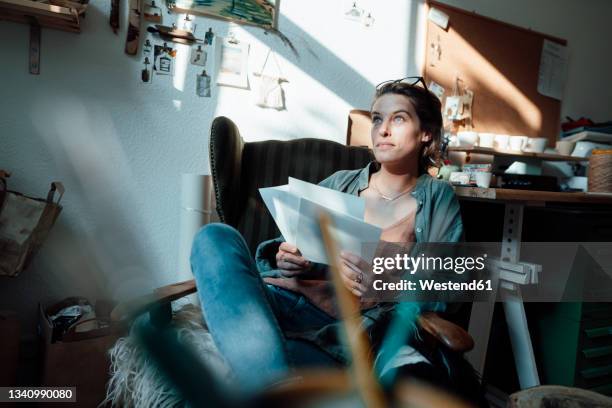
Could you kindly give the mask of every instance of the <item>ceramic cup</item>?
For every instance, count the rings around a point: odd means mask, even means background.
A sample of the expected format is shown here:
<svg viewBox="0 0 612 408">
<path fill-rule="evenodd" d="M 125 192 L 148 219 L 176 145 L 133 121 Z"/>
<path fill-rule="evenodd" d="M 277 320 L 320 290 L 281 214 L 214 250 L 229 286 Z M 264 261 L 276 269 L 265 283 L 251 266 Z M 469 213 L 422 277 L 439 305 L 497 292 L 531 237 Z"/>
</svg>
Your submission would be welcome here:
<svg viewBox="0 0 612 408">
<path fill-rule="evenodd" d="M 528 138 L 528 139 L 522 150 L 526 152 L 531 152 L 540 153 L 544 152 L 545 149 L 547 144 L 547 139 L 545 138 L 541 138 L 537 137 L 535 138 Z"/>
<path fill-rule="evenodd" d="M 571 155 L 573 151 L 575 146 L 575 142 L 567 141 L 557 141 L 556 144 L 556 150 L 560 155 L 569 156 Z"/>
<path fill-rule="evenodd" d="M 478 140 L 478 133 L 473 131 L 462 131 L 457 133 L 459 144 L 462 147 L 472 147 L 477 144 Z"/>
<path fill-rule="evenodd" d="M 517 151 L 522 151 L 528 140 L 528 136 L 510 136 L 509 139 L 509 146 L 510 150 Z"/>
<path fill-rule="evenodd" d="M 500 150 L 504 150 L 508 149 L 508 145 L 510 136 L 508 135 L 498 134 L 496 135 L 495 136 L 495 142 L 494 146 L 495 148 Z"/>
<path fill-rule="evenodd" d="M 488 148 L 492 148 L 494 147 L 495 137 L 496 135 L 492 133 L 479 133 L 479 146 L 482 147 Z"/>
<path fill-rule="evenodd" d="M 477 186 L 481 188 L 487 188 L 489 187 L 491 182 L 492 174 L 491 172 L 475 172 L 474 175 Z"/>
</svg>

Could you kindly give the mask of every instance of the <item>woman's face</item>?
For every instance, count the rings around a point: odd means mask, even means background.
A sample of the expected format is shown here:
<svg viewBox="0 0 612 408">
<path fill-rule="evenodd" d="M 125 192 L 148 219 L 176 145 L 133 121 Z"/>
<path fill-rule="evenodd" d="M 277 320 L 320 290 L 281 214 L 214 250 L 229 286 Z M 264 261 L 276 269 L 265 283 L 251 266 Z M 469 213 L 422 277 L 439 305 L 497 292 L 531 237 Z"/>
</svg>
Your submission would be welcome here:
<svg viewBox="0 0 612 408">
<path fill-rule="evenodd" d="M 418 158 L 422 144 L 430 140 L 431 135 L 421 130 L 420 122 L 411 101 L 407 96 L 389 93 L 383 95 L 374 101 L 371 112 L 372 124 L 371 135 L 375 157 L 380 164 L 401 164 L 405 165 L 418 163 Z"/>
</svg>

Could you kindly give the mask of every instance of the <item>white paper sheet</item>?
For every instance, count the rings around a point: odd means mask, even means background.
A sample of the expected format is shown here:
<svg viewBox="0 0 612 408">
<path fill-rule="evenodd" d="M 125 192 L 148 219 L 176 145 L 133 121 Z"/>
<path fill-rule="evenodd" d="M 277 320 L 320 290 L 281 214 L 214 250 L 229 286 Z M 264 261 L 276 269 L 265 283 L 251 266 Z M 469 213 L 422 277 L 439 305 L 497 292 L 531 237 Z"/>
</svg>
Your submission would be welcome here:
<svg viewBox="0 0 612 408">
<path fill-rule="evenodd" d="M 300 249 L 304 257 L 314 262 L 329 264 L 319 224 L 319 216 L 323 211 L 330 216 L 332 223 L 331 234 L 339 249 L 349 251 L 360 256 L 369 263 L 375 254 L 376 244 L 379 240 L 382 231 L 380 228 L 367 223 L 362 220 L 343 213 L 331 210 L 323 206 L 301 197 L 299 204 L 299 209 L 296 246 Z"/>
<path fill-rule="evenodd" d="M 361 197 L 345 193 L 290 177 L 289 178 L 289 187 L 291 192 L 297 196 L 301 197 L 316 203 L 319 203 L 331 210 L 340 212 L 362 220 L 365 214 L 365 200 Z"/>
<path fill-rule="evenodd" d="M 566 78 L 568 59 L 568 52 L 567 47 L 545 39 L 543 45 L 539 70 L 538 85 L 537 89 L 540 94 L 561 100 Z"/>
<path fill-rule="evenodd" d="M 296 245 L 296 237 L 298 221 L 299 197 L 289 191 L 289 185 L 265 188 L 258 189 L 278 228 L 286 241 L 291 244 Z"/>
</svg>

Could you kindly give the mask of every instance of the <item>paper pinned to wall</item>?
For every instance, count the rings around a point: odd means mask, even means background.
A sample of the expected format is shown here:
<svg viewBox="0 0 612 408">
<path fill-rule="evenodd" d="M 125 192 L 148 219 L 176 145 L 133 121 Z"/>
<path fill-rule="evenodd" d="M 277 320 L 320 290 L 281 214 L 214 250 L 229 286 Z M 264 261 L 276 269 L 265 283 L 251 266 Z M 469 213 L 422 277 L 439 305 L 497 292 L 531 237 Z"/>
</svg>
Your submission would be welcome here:
<svg viewBox="0 0 612 408">
<path fill-rule="evenodd" d="M 428 18 L 432 22 L 437 25 L 444 30 L 448 29 L 449 17 L 447 14 L 440 10 L 434 7 L 431 7 L 429 11 Z"/>
<path fill-rule="evenodd" d="M 566 79 L 568 59 L 568 51 L 566 46 L 544 39 L 539 70 L 538 83 L 538 91 L 540 94 L 561 100 Z"/>
</svg>

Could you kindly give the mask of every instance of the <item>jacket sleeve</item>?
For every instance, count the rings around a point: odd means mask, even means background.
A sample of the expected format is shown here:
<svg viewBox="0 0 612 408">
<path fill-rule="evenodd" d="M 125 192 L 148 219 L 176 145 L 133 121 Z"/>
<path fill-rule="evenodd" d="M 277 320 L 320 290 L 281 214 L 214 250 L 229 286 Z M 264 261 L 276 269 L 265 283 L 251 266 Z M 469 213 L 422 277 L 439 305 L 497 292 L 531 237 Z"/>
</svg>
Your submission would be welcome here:
<svg viewBox="0 0 612 408">
<path fill-rule="evenodd" d="M 464 240 L 464 232 L 459 203 L 452 187 L 445 182 L 441 187 L 439 193 L 435 198 L 435 209 L 431 220 L 431 224 L 429 242 L 459 242 Z"/>
<path fill-rule="evenodd" d="M 464 241 L 464 232 L 459 203 L 454 191 L 449 184 L 443 183 L 434 198 L 435 206 L 432 216 L 429 242 L 434 242 L 449 243 Z M 423 302 L 419 305 L 421 311 L 449 312 L 450 313 L 456 312 L 461 304 L 454 302 L 452 295 L 445 299 L 442 295 L 440 300 L 434 301 Z M 467 275 L 459 275 L 452 273 L 447 277 L 453 281 L 462 281 L 466 279 Z M 445 256 L 447 250 L 454 251 L 452 248 L 444 249 Z M 441 293 L 442 294 L 448 294 L 451 292 Z"/>
</svg>

